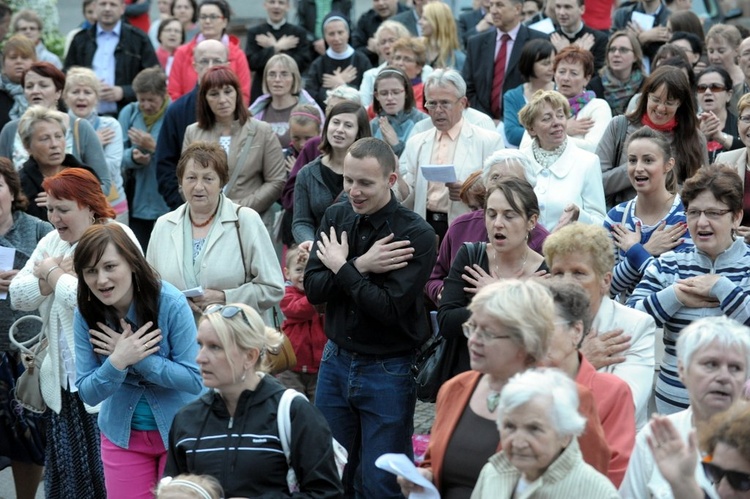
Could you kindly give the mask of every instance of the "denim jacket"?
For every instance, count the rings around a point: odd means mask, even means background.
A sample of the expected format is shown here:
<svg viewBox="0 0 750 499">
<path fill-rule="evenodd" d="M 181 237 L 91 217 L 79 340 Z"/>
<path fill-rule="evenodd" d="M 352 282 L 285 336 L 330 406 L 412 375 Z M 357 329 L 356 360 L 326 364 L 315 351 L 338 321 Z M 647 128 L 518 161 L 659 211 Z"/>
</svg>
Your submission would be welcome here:
<svg viewBox="0 0 750 499">
<path fill-rule="evenodd" d="M 90 405 L 103 404 L 97 420 L 101 430 L 108 439 L 121 448 L 128 448 L 133 413 L 140 399 L 144 394 L 152 411 L 165 447 L 168 445 L 168 433 L 174 417 L 179 409 L 196 398 L 202 389 L 201 377 L 195 360 L 198 352 L 195 321 L 186 299 L 178 289 L 162 280 L 159 301 L 158 324 L 163 334 L 159 352 L 149 356 L 124 370 L 119 370 L 111 364 L 108 357 L 95 353 L 90 342 L 89 326 L 77 309 L 74 321 L 77 378 L 76 383 L 81 398 Z M 138 325 L 133 303 L 126 319 Z"/>
</svg>

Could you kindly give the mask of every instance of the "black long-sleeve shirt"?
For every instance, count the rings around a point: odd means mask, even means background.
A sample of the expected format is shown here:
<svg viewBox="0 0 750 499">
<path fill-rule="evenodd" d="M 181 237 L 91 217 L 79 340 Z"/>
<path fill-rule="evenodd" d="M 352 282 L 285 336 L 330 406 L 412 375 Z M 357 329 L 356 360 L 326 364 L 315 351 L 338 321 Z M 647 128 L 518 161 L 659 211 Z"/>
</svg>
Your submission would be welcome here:
<svg viewBox="0 0 750 499">
<path fill-rule="evenodd" d="M 424 287 L 436 260 L 436 243 L 435 232 L 427 222 L 414 212 L 402 206 L 392 197 L 387 205 L 373 215 L 357 215 L 347 200 L 327 208 L 317 234 L 329 232 L 333 226 L 340 241 L 342 231 L 347 233 L 349 244 L 347 263 L 335 274 L 317 258 L 316 251 L 312 251 L 304 276 L 304 286 L 309 301 L 314 304 L 326 303 L 326 335 L 340 347 L 360 354 L 376 356 L 400 356 L 412 352 L 429 338 L 430 333 L 424 305 Z M 354 266 L 355 259 L 363 254 L 379 240 L 393 232 L 396 240 L 409 240 L 415 251 L 406 267 L 386 273 L 362 275 Z"/>
</svg>

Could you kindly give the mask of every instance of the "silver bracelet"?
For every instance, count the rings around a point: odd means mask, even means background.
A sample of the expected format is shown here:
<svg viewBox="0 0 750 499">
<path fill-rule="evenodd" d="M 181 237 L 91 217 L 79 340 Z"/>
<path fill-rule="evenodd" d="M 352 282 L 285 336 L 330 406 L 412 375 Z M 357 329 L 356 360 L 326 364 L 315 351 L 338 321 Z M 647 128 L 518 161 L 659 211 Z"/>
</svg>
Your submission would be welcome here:
<svg viewBox="0 0 750 499">
<path fill-rule="evenodd" d="M 48 279 L 51 273 L 56 270 L 60 268 L 60 266 L 59 265 L 55 265 L 49 269 L 44 279 L 45 282 L 48 282 Z"/>
</svg>

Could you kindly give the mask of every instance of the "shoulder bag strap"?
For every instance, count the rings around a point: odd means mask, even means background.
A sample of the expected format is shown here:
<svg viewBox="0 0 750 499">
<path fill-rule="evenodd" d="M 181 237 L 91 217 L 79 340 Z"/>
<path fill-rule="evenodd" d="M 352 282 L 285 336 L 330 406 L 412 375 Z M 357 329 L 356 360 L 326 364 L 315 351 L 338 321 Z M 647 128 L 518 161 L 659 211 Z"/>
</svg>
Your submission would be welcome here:
<svg viewBox="0 0 750 499">
<path fill-rule="evenodd" d="M 242 206 L 238 206 L 236 212 L 237 219 L 235 220 L 235 224 L 238 240 L 239 242 L 241 258 L 243 266 L 244 274 L 245 278 L 247 278 L 247 269 L 245 260 L 244 249 L 240 229 L 240 221 L 239 219 Z"/>
<path fill-rule="evenodd" d="M 74 122 L 73 130 L 75 149 L 76 149 L 77 157 L 81 157 L 82 153 L 80 147 L 80 143 L 79 126 L 80 118 L 76 118 Z"/>
<path fill-rule="evenodd" d="M 620 166 L 620 156 L 621 156 L 625 141 L 627 140 L 628 118 L 622 114 L 622 119 L 617 120 L 616 135 L 616 147 L 614 159 L 612 166 L 614 168 Z"/>
<path fill-rule="evenodd" d="M 277 417 L 277 423 L 280 442 L 288 465 L 287 482 L 290 487 L 298 482 L 296 475 L 291 464 L 291 418 L 290 414 L 291 410 L 291 404 L 294 398 L 298 397 L 302 397 L 306 399 L 305 395 L 293 389 L 286 389 L 283 394 L 279 402 Z"/>
</svg>

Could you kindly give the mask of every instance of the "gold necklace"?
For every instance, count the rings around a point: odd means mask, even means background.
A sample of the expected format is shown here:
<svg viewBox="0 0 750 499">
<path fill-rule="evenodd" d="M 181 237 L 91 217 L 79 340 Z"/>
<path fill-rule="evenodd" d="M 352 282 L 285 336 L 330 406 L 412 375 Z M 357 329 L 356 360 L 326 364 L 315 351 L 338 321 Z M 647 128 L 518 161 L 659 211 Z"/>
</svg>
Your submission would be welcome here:
<svg viewBox="0 0 750 499">
<path fill-rule="evenodd" d="M 529 250 L 528 246 L 526 246 L 526 250 L 522 261 L 519 270 L 514 274 L 519 276 L 523 274 L 527 261 Z M 499 270 L 498 261 L 498 254 L 497 250 L 493 248 L 494 252 L 494 267 L 497 278 L 501 277 L 501 274 Z"/>
</svg>

